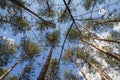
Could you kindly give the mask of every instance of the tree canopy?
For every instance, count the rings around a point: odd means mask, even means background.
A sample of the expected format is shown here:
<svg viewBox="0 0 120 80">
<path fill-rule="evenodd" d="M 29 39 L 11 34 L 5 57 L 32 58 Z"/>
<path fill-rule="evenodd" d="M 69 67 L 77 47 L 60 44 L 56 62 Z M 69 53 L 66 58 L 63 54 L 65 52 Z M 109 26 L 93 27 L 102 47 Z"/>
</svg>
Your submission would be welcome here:
<svg viewBox="0 0 120 80">
<path fill-rule="evenodd" d="M 84 80 L 116 80 L 120 79 L 120 0 L 0 0 L 0 80 Z"/>
</svg>

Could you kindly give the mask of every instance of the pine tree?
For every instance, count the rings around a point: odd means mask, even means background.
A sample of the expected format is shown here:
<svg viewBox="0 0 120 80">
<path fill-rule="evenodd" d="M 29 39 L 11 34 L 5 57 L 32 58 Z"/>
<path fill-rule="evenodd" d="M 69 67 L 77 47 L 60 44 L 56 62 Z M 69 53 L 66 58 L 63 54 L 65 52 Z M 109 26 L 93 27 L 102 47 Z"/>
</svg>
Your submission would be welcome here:
<svg viewBox="0 0 120 80">
<path fill-rule="evenodd" d="M 7 31 L 7 36 L 0 33 L 0 80 L 30 80 L 36 79 L 41 80 L 52 80 L 71 79 L 75 80 L 83 78 L 87 80 L 91 79 L 89 75 L 93 76 L 91 74 L 98 75 L 96 79 L 105 80 L 112 80 L 112 77 L 113 76 L 119 76 L 120 70 L 120 32 L 119 34 L 120 29 L 116 26 L 120 26 L 120 14 L 119 9 L 120 1 L 118 0 L 60 0 L 0 0 L 0 31 Z M 10 75 L 13 71 L 17 65 L 23 65 L 22 69 L 16 74 Z M 80 72 L 82 77 L 78 78 L 77 71 L 76 73 L 71 69 L 76 68 L 79 74 Z M 67 65 L 68 69 L 64 69 Z M 10 37 L 14 38 L 15 40 L 11 39 Z M 72 66 L 69 70 L 70 64 Z"/>
</svg>

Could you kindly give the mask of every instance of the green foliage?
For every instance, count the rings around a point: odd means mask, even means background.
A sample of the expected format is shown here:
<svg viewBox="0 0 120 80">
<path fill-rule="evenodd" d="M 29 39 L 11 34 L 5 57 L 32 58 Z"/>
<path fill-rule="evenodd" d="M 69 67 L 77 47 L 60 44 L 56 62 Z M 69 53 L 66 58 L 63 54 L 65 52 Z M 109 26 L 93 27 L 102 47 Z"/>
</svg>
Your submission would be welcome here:
<svg viewBox="0 0 120 80">
<path fill-rule="evenodd" d="M 14 24 L 12 27 L 13 29 L 14 34 L 17 35 L 15 34 L 20 33 L 31 30 L 31 26 L 30 28 L 28 21 L 24 18 L 20 17 L 14 17 L 12 21 Z"/>
<path fill-rule="evenodd" d="M 79 40 L 78 37 L 79 34 L 80 36 L 79 32 L 75 29 L 71 29 L 69 33 L 67 39 L 71 42 L 75 42 L 73 41 Z M 66 33 L 65 31 L 65 36 L 66 36 L 69 30 L 68 28 Z"/>
<path fill-rule="evenodd" d="M 67 9 L 65 12 L 63 9 L 61 12 L 60 10 L 59 19 L 58 17 L 58 22 L 62 23 L 69 22 L 71 18 Z"/>
<path fill-rule="evenodd" d="M 110 39 L 115 40 L 120 40 L 120 32 L 116 31 L 112 31 L 108 37 L 106 38 Z"/>
<path fill-rule="evenodd" d="M 0 76 L 6 72 L 7 70 L 8 69 L 0 68 Z"/>
<path fill-rule="evenodd" d="M 0 6 L 2 9 L 6 9 L 5 8 L 7 4 L 7 0 L 0 0 Z"/>
<path fill-rule="evenodd" d="M 58 63 L 57 59 L 52 59 L 50 62 L 49 68 L 53 71 L 52 68 L 53 70 L 56 66 L 57 68 L 57 63 Z"/>
<path fill-rule="evenodd" d="M 97 67 L 103 66 L 100 64 L 101 63 L 97 61 L 91 57 L 89 61 L 90 61 Z"/>
<path fill-rule="evenodd" d="M 64 54 L 62 56 L 62 60 L 67 61 L 72 61 L 73 57 L 75 54 L 73 50 L 74 49 L 69 48 L 71 49 L 67 48 L 69 49 L 65 49 Z"/>
<path fill-rule="evenodd" d="M 49 32 L 50 33 L 46 33 L 46 37 L 45 37 L 47 42 L 46 43 L 47 45 L 51 44 L 55 43 L 53 44 L 58 44 L 60 41 L 60 30 L 56 30 L 51 33 Z"/>
<path fill-rule="evenodd" d="M 100 55 L 98 56 L 105 59 L 105 60 L 111 67 L 116 68 L 116 67 L 120 69 L 120 62 L 115 59 L 114 59 L 111 57 L 104 54 L 102 53 L 104 52 L 98 51 L 96 52 Z"/>
<path fill-rule="evenodd" d="M 56 14 L 54 8 L 54 1 L 50 1 L 52 0 L 48 1 L 52 3 L 50 4 L 51 3 L 46 4 L 46 7 L 45 5 L 42 9 L 41 7 L 40 14 L 41 16 L 45 16 L 50 18 L 55 17 Z"/>
<path fill-rule="evenodd" d="M 40 9 L 39 10 L 39 14 L 42 16 L 44 16 L 48 18 L 52 18 L 55 17 L 56 13 L 55 12 L 55 5 L 54 0 L 48 0 L 50 1 L 46 0 L 48 1 L 40 0 L 42 1 L 38 0 L 40 1 L 37 0 L 40 6 L 41 5 L 42 5 Z"/>
<path fill-rule="evenodd" d="M 44 16 L 50 17 L 54 17 L 55 15 L 55 14 L 54 10 L 50 9 L 51 10 L 45 9 L 47 10 L 41 10 L 42 12 L 40 13 Z"/>
<path fill-rule="evenodd" d="M 30 57 L 34 57 L 35 55 L 39 54 L 41 49 L 40 48 L 38 44 L 34 43 L 29 40 L 23 40 L 21 44 L 21 47 L 22 49 L 25 53 L 26 54 Z"/>
<path fill-rule="evenodd" d="M 105 59 L 105 61 L 109 64 L 110 64 L 111 67 L 116 68 L 116 67 L 120 69 L 120 62 L 116 60 L 109 56 L 108 55 Z"/>
<path fill-rule="evenodd" d="M 52 29 L 56 28 L 56 26 L 54 22 L 55 21 L 42 21 L 42 24 L 41 22 L 38 28 L 37 26 L 37 30 L 45 30 L 50 28 L 54 28 Z"/>
<path fill-rule="evenodd" d="M 89 10 L 92 4 L 92 0 L 85 0 L 85 1 L 83 5 L 86 10 Z"/>
<path fill-rule="evenodd" d="M 29 36 L 33 39 L 38 41 L 40 45 L 43 45 L 43 50 L 46 45 L 49 46 L 53 43 L 55 48 L 57 45 L 56 51 L 60 50 L 59 49 L 58 45 L 62 46 L 62 49 L 65 48 L 64 54 L 62 56 L 62 61 L 66 62 L 75 63 L 75 59 L 80 59 L 80 61 L 84 60 L 92 63 L 96 66 L 102 68 L 102 65 L 98 62 L 92 57 L 93 55 L 97 58 L 97 54 L 88 54 L 91 53 L 98 53 L 100 57 L 104 60 L 111 66 L 115 68 L 115 67 L 119 67 L 120 69 L 120 62 L 116 60 L 111 57 L 107 56 L 101 52 L 100 55 L 95 49 L 91 50 L 91 44 L 95 44 L 97 45 L 92 47 L 99 49 L 95 47 L 98 46 L 105 50 L 113 52 L 112 51 L 112 47 L 114 47 L 114 49 L 119 49 L 119 44 L 115 45 L 117 44 L 110 42 L 109 46 L 102 46 L 97 44 L 97 40 L 90 37 L 90 35 L 99 37 L 99 34 L 102 39 L 104 38 L 104 32 L 106 32 L 110 33 L 110 36 L 108 36 L 108 39 L 116 40 L 120 40 L 120 35 L 119 31 L 113 31 L 113 26 L 115 22 L 119 23 L 120 13 L 119 14 L 119 9 L 117 9 L 118 5 L 113 7 L 114 3 L 111 2 L 116 2 L 117 5 L 119 0 L 114 1 L 108 0 L 83 0 L 78 1 L 74 0 L 66 0 L 67 5 L 62 4 L 58 2 L 54 4 L 54 0 L 26 0 L 28 1 L 22 0 L 0 0 L 0 9 L 1 7 L 0 14 L 0 28 L 6 30 L 8 34 L 12 32 L 16 35 L 16 34 L 21 35 L 15 37 L 19 38 L 15 40 L 19 40 L 21 36 L 25 36 Z M 35 62 L 34 68 L 39 65 L 36 64 L 41 57 L 40 55 L 39 57 L 40 50 L 41 52 L 41 47 L 37 44 L 33 42 L 28 39 L 20 42 L 20 50 L 16 53 L 18 53 L 17 56 L 15 53 L 18 47 L 14 44 L 10 42 L 6 39 L 1 38 L 0 36 L 0 66 L 1 67 L 6 66 L 16 55 L 19 59 L 22 56 L 26 55 L 28 56 L 24 59 L 29 61 L 33 64 Z M 56 72 L 58 68 L 58 60 L 55 58 L 50 61 L 49 67 L 47 71 L 46 78 L 49 80 L 61 80 L 58 73 L 56 73 Z M 25 66 L 26 62 L 22 64 L 26 67 L 21 71 L 19 80 L 30 80 L 31 78 L 31 70 L 33 70 L 32 66 Z M 66 80 L 68 79 L 76 80 L 75 76 L 72 74 L 72 70 L 67 70 L 64 72 L 64 76 Z M 68 45 L 78 49 L 76 49 L 70 48 L 66 49 L 67 42 L 64 43 L 66 44 L 61 45 L 63 41 L 63 37 L 62 33 L 64 30 L 62 29 L 65 29 L 65 37 L 67 36 L 67 40 L 69 41 Z M 99 15 L 98 8 L 99 6 L 101 9 L 101 5 L 103 7 L 106 12 L 104 15 Z M 73 27 L 69 33 L 68 36 L 67 35 L 69 29 L 63 28 L 66 27 L 70 27 L 68 26 L 72 21 L 73 23 Z M 7 79 L 9 80 L 17 80 L 17 76 L 12 76 Z M 0 75 L 4 74 L 4 69 L 0 68 Z M 59 25 L 65 26 L 60 28 L 63 31 L 57 30 Z M 75 23 L 81 32 L 81 33 L 76 29 L 75 28 Z M 43 58 L 46 59 L 44 57 L 47 51 L 48 50 L 44 50 L 45 54 L 42 54 Z M 89 67 L 89 69 L 92 69 L 91 65 L 87 65 L 84 67 Z M 71 16 L 70 14 L 66 7 L 67 6 L 68 6 L 71 13 Z M 77 44 L 78 45 L 83 48 L 78 48 Z M 31 34 L 25 32 L 28 32 L 28 30 Z M 32 31 L 34 35 L 31 35 Z M 60 39 L 60 36 L 62 36 L 62 39 Z M 76 44 L 75 41 L 79 42 Z M 103 3 L 106 1 L 108 3 Z M 31 25 L 35 27 L 30 27 Z M 74 43 L 75 45 L 74 45 L 70 43 Z M 53 55 L 52 57 L 57 57 Z M 79 11 L 79 10 L 83 10 L 84 11 Z M 63 74 L 63 71 L 60 75 Z M 80 40 L 79 38 L 81 38 L 81 42 Z M 89 42 L 91 43 L 87 43 L 87 41 Z M 82 64 L 86 64 L 85 62 Z M 42 67 L 41 64 L 40 67 Z M 91 72 L 94 73 L 94 71 Z M 10 26 L 9 28 L 7 27 Z"/>
<path fill-rule="evenodd" d="M 1 36 L 0 39 L 0 66 L 4 66 L 7 65 L 7 64 L 12 57 L 14 57 L 14 55 L 17 49 L 17 47 L 11 40 Z"/>
<path fill-rule="evenodd" d="M 64 71 L 64 76 L 65 80 L 71 80 L 69 79 L 75 80 L 76 80 L 76 79 L 75 75 L 72 74 L 72 70 L 68 70 L 68 69 Z"/>
<path fill-rule="evenodd" d="M 8 78 L 7 80 L 18 80 L 16 75 L 9 77 Z"/>
<path fill-rule="evenodd" d="M 21 17 L 16 17 L 15 16 L 14 21 L 18 26 L 24 28 L 22 27 L 29 26 L 28 22 L 24 19 Z"/>
<path fill-rule="evenodd" d="M 55 59 L 53 59 L 50 61 L 49 68 L 47 72 L 46 79 L 48 79 L 55 80 L 53 79 L 57 80 L 60 80 L 58 76 L 59 73 L 57 73 L 58 65 L 57 67 L 58 61 L 55 57 Z"/>
<path fill-rule="evenodd" d="M 84 48 L 79 49 L 79 47 L 76 52 L 76 56 L 77 58 L 81 58 L 81 56 L 85 57 L 85 55 Z"/>
<path fill-rule="evenodd" d="M 32 66 L 26 65 L 22 72 L 21 73 L 19 77 L 19 80 L 30 80 L 30 76 L 32 68 L 30 67 Z"/>
<path fill-rule="evenodd" d="M 93 7 L 98 4 L 101 4 L 105 2 L 105 0 L 84 0 L 83 5 L 83 7 L 87 10 L 88 10 L 92 7 Z"/>
</svg>

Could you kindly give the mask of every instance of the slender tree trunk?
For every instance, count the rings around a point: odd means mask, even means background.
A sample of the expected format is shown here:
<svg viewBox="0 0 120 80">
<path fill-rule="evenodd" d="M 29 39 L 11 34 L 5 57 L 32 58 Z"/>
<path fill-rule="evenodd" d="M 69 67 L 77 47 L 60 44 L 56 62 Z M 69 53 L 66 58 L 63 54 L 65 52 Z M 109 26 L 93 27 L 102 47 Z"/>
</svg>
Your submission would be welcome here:
<svg viewBox="0 0 120 80">
<path fill-rule="evenodd" d="M 79 69 L 83 76 L 84 76 L 85 80 L 88 80 L 86 76 L 82 70 L 80 69 Z"/>
<path fill-rule="evenodd" d="M 0 76 L 0 80 L 3 80 L 14 68 L 28 56 L 26 55 L 24 56 L 13 65 L 12 66 L 12 67 L 8 69 L 5 73 Z"/>
<path fill-rule="evenodd" d="M 76 66 L 82 74 L 85 79 L 86 80 L 88 80 L 86 76 L 82 70 L 80 68 L 80 64 L 77 64 L 75 61 Z"/>
<path fill-rule="evenodd" d="M 112 42 L 116 43 L 120 43 L 120 40 L 113 40 L 103 39 L 96 37 L 94 37 L 90 36 L 90 38 L 102 41 Z"/>
<path fill-rule="evenodd" d="M 84 60 L 96 70 L 101 76 L 104 80 L 109 80 L 108 76 L 106 75 L 98 68 L 91 62 L 86 59 L 82 56 L 80 57 Z"/>
<path fill-rule="evenodd" d="M 38 80 L 44 80 L 45 77 L 48 69 L 51 58 L 54 47 L 54 44 L 52 44 L 47 58 L 44 65 L 43 64 L 43 68 L 42 68 L 40 73 L 38 77 Z"/>
<path fill-rule="evenodd" d="M 112 57 L 118 60 L 119 62 L 120 60 L 120 55 L 115 53 L 108 52 L 108 51 L 95 45 L 89 42 L 84 39 L 82 41 L 95 48 L 99 50 Z"/>
</svg>

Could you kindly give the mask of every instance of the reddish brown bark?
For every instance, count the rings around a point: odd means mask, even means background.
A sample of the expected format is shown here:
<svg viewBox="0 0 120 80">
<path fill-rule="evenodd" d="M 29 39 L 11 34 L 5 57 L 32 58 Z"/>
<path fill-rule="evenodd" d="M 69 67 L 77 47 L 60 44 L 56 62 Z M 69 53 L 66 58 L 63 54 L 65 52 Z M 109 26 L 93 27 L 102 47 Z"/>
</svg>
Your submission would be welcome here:
<svg viewBox="0 0 120 80">
<path fill-rule="evenodd" d="M 43 66 L 40 73 L 38 77 L 38 80 L 44 80 L 45 77 L 49 66 L 52 54 L 54 48 L 54 44 L 52 44 L 47 58 L 44 65 Z"/>
</svg>

